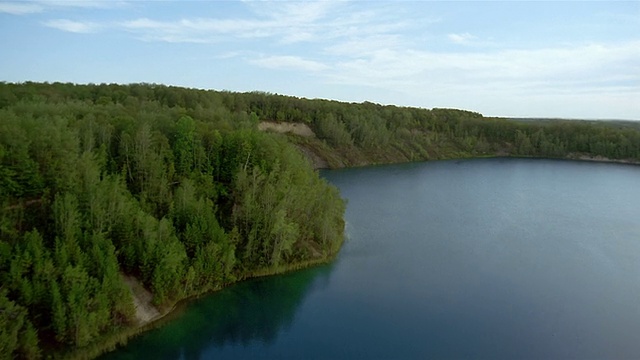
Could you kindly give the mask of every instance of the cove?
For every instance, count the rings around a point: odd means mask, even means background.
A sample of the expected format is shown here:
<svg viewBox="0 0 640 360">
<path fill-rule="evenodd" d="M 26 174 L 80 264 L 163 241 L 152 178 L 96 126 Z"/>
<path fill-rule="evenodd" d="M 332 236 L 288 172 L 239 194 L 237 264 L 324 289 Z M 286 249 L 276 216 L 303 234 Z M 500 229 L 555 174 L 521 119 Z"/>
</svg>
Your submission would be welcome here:
<svg viewBox="0 0 640 360">
<path fill-rule="evenodd" d="M 125 347 L 102 357 L 106 359 L 331 358 L 563 358 L 636 358 L 640 352 L 640 166 L 536 159 L 481 159 L 419 163 L 328 171 L 322 175 L 338 187 L 348 202 L 346 217 L 348 237 L 337 259 L 331 264 L 282 275 L 246 281 L 192 302 L 178 318 L 133 340 Z"/>
</svg>

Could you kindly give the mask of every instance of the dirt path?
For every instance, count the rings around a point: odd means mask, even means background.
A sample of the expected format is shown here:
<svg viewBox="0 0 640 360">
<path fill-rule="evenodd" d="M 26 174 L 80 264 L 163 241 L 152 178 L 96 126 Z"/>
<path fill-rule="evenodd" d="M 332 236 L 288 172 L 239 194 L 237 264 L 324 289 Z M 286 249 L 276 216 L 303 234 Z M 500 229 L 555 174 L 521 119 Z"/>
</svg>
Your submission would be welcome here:
<svg viewBox="0 0 640 360">
<path fill-rule="evenodd" d="M 138 321 L 139 326 L 141 326 L 151 322 L 161 316 L 161 314 L 157 308 L 151 304 L 153 296 L 135 277 L 121 274 L 121 277 L 130 290 L 132 295 L 136 312 L 136 318 Z"/>
</svg>

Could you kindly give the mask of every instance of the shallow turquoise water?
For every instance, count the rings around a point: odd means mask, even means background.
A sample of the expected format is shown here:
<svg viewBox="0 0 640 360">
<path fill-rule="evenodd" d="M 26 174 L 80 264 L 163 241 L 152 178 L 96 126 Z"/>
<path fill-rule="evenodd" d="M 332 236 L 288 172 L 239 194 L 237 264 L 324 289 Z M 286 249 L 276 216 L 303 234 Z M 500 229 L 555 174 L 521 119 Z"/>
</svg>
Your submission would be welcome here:
<svg viewBox="0 0 640 360">
<path fill-rule="evenodd" d="M 181 317 L 130 342 L 129 346 L 107 355 L 107 359 L 322 358 L 638 358 L 640 349 L 640 166 L 525 159 L 487 159 L 433 162 L 323 172 L 323 176 L 339 187 L 348 204 L 346 217 L 348 238 L 337 260 L 332 264 L 284 275 L 245 282 L 193 302 Z"/>
</svg>

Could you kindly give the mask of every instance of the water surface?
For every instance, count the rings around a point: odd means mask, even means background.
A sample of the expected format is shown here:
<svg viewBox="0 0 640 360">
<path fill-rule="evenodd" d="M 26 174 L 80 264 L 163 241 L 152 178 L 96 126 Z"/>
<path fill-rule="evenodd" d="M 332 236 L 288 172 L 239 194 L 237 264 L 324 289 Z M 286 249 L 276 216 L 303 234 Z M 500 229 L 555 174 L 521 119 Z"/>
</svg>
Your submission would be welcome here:
<svg viewBox="0 0 640 360">
<path fill-rule="evenodd" d="M 323 176 L 339 187 L 348 204 L 346 216 L 348 239 L 336 261 L 329 265 L 279 276 L 245 282 L 193 302 L 180 318 L 139 338 L 105 358 L 207 359 L 220 358 L 323 358 L 636 358 L 640 356 L 640 171 L 640 166 L 527 159 L 485 159 L 385 166 L 324 172 Z"/>
</svg>

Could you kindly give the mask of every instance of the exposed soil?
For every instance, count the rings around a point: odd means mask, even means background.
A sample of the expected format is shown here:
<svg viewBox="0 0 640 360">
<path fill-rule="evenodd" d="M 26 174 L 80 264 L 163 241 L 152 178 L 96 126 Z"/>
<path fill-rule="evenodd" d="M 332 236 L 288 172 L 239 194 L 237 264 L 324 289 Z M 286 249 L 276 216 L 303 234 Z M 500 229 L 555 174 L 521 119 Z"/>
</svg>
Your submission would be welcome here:
<svg viewBox="0 0 640 360">
<path fill-rule="evenodd" d="M 639 162 L 635 160 L 631 159 L 612 159 L 599 155 L 594 156 L 592 155 L 588 155 L 571 153 L 567 155 L 567 158 L 585 161 L 603 162 L 612 163 L 635 164 L 639 164 Z"/>
<path fill-rule="evenodd" d="M 265 121 L 258 124 L 258 129 L 262 131 L 270 131 L 278 133 L 289 133 L 308 138 L 315 138 L 316 136 L 312 129 L 307 125 L 302 123 L 274 122 L 269 122 Z M 295 145 L 301 153 L 308 159 L 314 169 L 329 168 L 328 162 L 307 146 L 300 144 Z"/>
<path fill-rule="evenodd" d="M 129 288 L 131 292 L 136 312 L 136 317 L 139 326 L 147 324 L 161 317 L 162 315 L 158 309 L 151 303 L 153 296 L 135 277 L 121 274 L 122 279 Z"/>
<path fill-rule="evenodd" d="M 279 123 L 273 122 L 268 122 L 264 121 L 266 122 L 262 122 L 258 125 L 258 129 L 262 131 L 271 131 L 279 133 L 292 133 L 300 136 L 307 137 L 315 137 L 315 133 L 313 131 L 308 125 L 300 123 L 289 123 L 283 122 Z"/>
<path fill-rule="evenodd" d="M 311 162 L 313 168 L 316 169 L 324 169 L 329 168 L 329 166 L 326 160 L 322 158 L 318 155 L 312 150 L 302 145 L 297 145 L 298 150 Z"/>
</svg>

